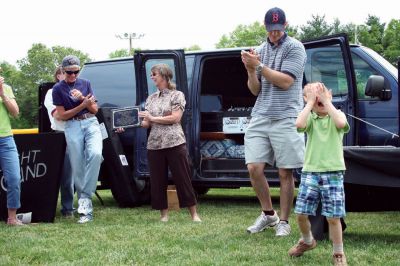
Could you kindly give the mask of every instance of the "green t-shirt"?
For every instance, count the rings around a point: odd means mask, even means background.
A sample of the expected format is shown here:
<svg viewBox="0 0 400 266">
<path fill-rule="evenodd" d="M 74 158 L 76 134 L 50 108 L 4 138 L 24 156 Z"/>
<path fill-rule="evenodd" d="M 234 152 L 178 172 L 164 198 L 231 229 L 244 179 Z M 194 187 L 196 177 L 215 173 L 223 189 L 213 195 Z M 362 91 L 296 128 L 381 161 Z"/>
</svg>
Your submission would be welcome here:
<svg viewBox="0 0 400 266">
<path fill-rule="evenodd" d="M 316 113 L 311 113 L 308 118 L 306 128 L 297 130 L 300 132 L 306 132 L 307 136 L 307 139 L 305 155 L 305 159 L 302 171 L 307 172 L 324 172 L 346 170 L 344 161 L 342 140 L 345 133 L 349 132 L 350 128 L 348 122 L 343 129 L 338 129 L 330 116 L 320 117 Z"/>
<path fill-rule="evenodd" d="M 12 135 L 9 113 L 1 97 L 0 98 L 0 137 L 4 137 Z M 10 98 L 10 99 L 14 99 L 15 97 L 10 86 L 3 84 L 3 86 L 4 94 Z"/>
</svg>

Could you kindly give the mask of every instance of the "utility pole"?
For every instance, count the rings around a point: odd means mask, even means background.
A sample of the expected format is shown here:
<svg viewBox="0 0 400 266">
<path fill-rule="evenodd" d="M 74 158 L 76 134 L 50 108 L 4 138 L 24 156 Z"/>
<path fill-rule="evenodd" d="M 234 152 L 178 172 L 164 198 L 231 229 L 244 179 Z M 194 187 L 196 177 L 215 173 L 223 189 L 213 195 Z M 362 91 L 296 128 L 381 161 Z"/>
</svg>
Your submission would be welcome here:
<svg viewBox="0 0 400 266">
<path fill-rule="evenodd" d="M 135 39 L 139 39 L 143 37 L 144 37 L 145 34 L 143 33 L 122 33 L 124 34 L 120 34 L 114 35 L 118 38 L 121 39 L 128 39 L 129 41 L 129 54 L 133 53 L 132 52 L 132 40 Z"/>
<path fill-rule="evenodd" d="M 354 40 L 355 44 L 359 45 L 357 44 L 359 44 L 358 39 L 358 31 L 357 33 L 358 29 L 358 25 L 356 23 L 354 33 Z"/>
</svg>

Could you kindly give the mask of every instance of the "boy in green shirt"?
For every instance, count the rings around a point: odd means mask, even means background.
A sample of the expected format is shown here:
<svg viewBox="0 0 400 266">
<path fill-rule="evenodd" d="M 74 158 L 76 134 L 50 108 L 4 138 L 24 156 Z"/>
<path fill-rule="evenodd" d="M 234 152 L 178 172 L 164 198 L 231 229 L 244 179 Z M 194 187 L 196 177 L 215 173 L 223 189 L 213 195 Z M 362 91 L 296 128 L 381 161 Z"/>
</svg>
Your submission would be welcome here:
<svg viewBox="0 0 400 266">
<path fill-rule="evenodd" d="M 299 132 L 306 132 L 307 138 L 305 157 L 297 199 L 295 211 L 302 236 L 298 243 L 289 250 L 289 255 L 295 257 L 303 255 L 303 253 L 316 247 L 316 242 L 312 235 L 310 222 L 307 215 L 315 215 L 320 199 L 322 203 L 322 210 L 321 214 L 328 218 L 330 237 L 333 243 L 333 261 L 335 265 L 347 265 L 343 249 L 342 230 L 340 218 L 345 216 L 345 201 L 343 181 L 343 175 L 345 168 L 342 143 L 343 135 L 350 130 L 345 114 L 335 108 L 332 103 L 332 93 L 321 83 L 312 83 L 305 86 L 304 91 L 304 99 L 307 103 L 303 110 L 299 115 L 296 121 L 296 127 Z"/>
</svg>

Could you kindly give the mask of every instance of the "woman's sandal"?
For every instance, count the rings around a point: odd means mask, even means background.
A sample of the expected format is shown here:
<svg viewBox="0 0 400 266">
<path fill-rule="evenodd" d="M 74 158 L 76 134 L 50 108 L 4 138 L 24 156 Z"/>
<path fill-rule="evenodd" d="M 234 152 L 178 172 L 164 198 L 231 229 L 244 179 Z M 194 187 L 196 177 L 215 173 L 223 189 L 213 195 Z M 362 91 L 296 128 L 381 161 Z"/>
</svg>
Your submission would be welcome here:
<svg viewBox="0 0 400 266">
<path fill-rule="evenodd" d="M 7 221 L 7 225 L 12 226 L 26 226 L 23 222 L 18 219 L 16 219 L 8 218 Z"/>
</svg>

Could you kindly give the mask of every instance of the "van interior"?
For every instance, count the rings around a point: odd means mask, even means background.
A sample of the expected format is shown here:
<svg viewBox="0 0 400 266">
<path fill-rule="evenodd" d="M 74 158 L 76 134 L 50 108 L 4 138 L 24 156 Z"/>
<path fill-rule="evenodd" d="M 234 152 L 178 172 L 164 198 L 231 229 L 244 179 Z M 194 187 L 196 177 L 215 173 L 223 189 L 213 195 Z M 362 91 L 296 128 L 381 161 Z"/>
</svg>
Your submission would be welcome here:
<svg viewBox="0 0 400 266">
<path fill-rule="evenodd" d="M 239 54 L 227 56 L 209 57 L 203 60 L 201 69 L 200 96 L 200 159 L 200 173 L 202 177 L 210 178 L 223 177 L 248 177 L 248 173 L 244 158 L 244 136 L 245 128 L 250 118 L 252 108 L 256 100 L 255 96 L 251 94 L 247 86 L 247 72 L 242 62 Z"/>
</svg>

